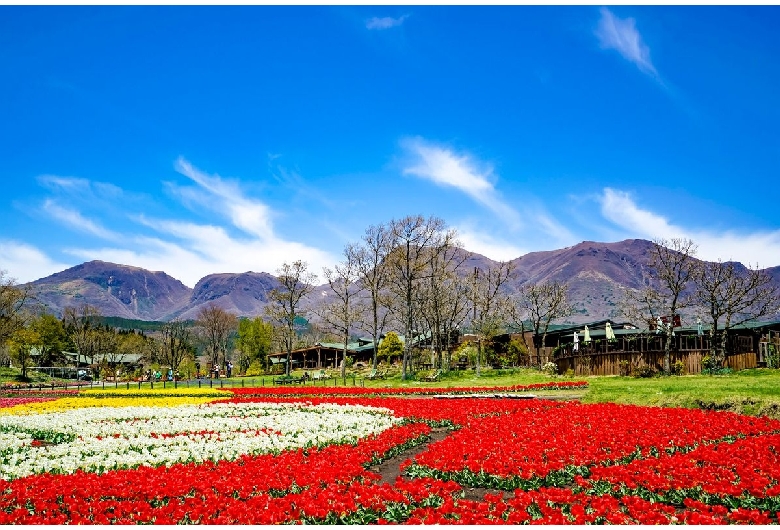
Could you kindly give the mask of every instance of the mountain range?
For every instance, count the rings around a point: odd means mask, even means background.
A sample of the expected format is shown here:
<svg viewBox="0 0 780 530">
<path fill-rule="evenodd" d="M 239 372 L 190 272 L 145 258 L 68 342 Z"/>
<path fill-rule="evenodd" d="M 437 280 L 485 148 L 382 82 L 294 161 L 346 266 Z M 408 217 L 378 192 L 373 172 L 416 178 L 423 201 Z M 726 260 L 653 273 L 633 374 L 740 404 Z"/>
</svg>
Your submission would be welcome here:
<svg viewBox="0 0 780 530">
<path fill-rule="evenodd" d="M 236 315 L 252 317 L 263 314 L 263 308 L 268 302 L 268 292 L 279 284 L 277 278 L 265 272 L 223 273 L 206 275 L 192 289 L 164 272 L 155 272 L 136 267 L 97 261 L 90 261 L 35 281 L 29 284 L 39 301 L 44 303 L 50 313 L 61 316 L 66 307 L 87 303 L 98 308 L 103 315 L 142 320 L 163 321 L 179 318 L 187 319 L 194 318 L 202 307 L 213 303 Z M 638 288 L 655 282 L 649 272 L 650 253 L 653 243 L 640 239 L 630 239 L 621 242 L 605 243 L 585 241 L 573 246 L 551 251 L 532 252 L 512 260 L 516 276 L 509 288 L 514 290 L 529 282 L 533 283 L 554 280 L 569 284 L 569 298 L 575 307 L 575 313 L 566 320 L 575 323 L 621 317 L 617 306 L 624 288 Z M 494 261 L 479 254 L 473 253 L 461 268 L 465 273 L 491 265 Z M 315 287 L 305 304 L 311 306 L 318 295 L 328 288 L 326 284 Z M 780 267 L 765 269 L 780 288 Z"/>
</svg>

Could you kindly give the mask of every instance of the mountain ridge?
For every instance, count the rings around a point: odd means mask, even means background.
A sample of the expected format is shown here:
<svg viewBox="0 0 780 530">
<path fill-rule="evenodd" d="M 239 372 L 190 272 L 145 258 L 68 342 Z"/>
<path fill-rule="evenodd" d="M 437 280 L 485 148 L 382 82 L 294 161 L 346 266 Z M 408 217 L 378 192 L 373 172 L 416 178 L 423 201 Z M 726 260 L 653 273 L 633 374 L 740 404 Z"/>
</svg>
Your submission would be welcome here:
<svg viewBox="0 0 780 530">
<path fill-rule="evenodd" d="M 261 315 L 268 300 L 268 292 L 279 284 L 278 279 L 268 272 L 215 273 L 202 277 L 192 289 L 163 271 L 149 271 L 139 267 L 92 260 L 29 283 L 38 298 L 54 315 L 61 316 L 66 307 L 86 302 L 98 308 L 103 315 L 143 320 L 194 319 L 201 308 L 213 303 L 234 315 L 251 317 Z M 574 323 L 620 317 L 617 304 L 621 298 L 620 291 L 627 288 L 636 289 L 653 283 L 648 261 L 653 242 L 641 239 L 629 239 L 612 243 L 586 241 L 557 250 L 531 252 L 511 260 L 515 270 L 515 278 L 508 287 L 515 291 L 528 282 L 559 281 L 568 283 L 570 300 L 576 311 L 567 321 Z M 465 271 L 487 266 L 498 262 L 474 252 L 463 265 Z M 327 284 L 316 285 L 306 301 L 306 306 L 312 306 L 317 296 L 328 288 Z M 765 269 L 776 284 L 780 285 L 780 266 Z"/>
</svg>

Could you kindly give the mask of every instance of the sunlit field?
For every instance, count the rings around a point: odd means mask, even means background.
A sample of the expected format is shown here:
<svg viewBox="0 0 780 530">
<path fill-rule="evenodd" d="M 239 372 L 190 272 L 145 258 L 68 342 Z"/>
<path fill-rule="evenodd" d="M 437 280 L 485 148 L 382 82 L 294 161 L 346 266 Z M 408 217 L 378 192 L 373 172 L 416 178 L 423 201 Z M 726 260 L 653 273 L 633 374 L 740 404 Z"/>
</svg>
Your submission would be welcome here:
<svg viewBox="0 0 780 530">
<path fill-rule="evenodd" d="M 567 397 L 628 394 L 647 395 L 650 382 L 631 380 L 538 381 L 520 384 L 516 373 L 511 381 L 496 376 L 493 385 L 288 386 L 220 389 L 92 389 L 73 395 L 2 398 L 0 413 L 0 523 L 33 524 L 264 524 L 287 523 L 330 524 L 424 523 L 429 524 L 565 524 L 776 523 L 780 502 L 780 459 L 774 449 L 780 445 L 780 420 L 717 410 L 582 402 Z M 667 393 L 675 387 L 657 386 Z"/>
</svg>

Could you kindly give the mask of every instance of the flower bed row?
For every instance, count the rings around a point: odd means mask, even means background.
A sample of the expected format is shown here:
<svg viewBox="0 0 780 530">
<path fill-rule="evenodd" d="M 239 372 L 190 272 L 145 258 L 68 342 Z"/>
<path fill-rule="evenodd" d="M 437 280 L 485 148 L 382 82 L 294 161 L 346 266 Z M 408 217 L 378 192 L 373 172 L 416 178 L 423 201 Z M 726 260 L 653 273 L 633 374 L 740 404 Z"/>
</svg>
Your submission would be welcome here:
<svg viewBox="0 0 780 530">
<path fill-rule="evenodd" d="M 5 416 L 0 431 L 0 477 L 8 479 L 43 473 L 67 474 L 80 470 L 101 472 L 144 465 L 157 466 L 185 462 L 235 460 L 244 455 L 275 453 L 297 447 L 312 447 L 338 443 L 351 443 L 362 437 L 385 430 L 398 421 L 392 418 L 389 411 L 358 406 L 251 403 L 218 403 L 207 405 L 185 405 L 174 407 L 94 407 L 44 414 Z M 33 441 L 48 442 L 42 446 Z"/>
<path fill-rule="evenodd" d="M 233 388 L 229 389 L 234 395 L 243 397 L 290 396 L 303 395 L 312 396 L 376 396 L 415 395 L 428 396 L 441 394 L 452 395 L 461 395 L 487 393 L 491 394 L 542 391 L 571 390 L 584 389 L 588 387 L 588 383 L 584 381 L 553 381 L 544 383 L 495 387 L 454 387 L 434 388 L 412 387 L 396 387 L 392 388 L 380 387 L 277 387 Z"/>
<path fill-rule="evenodd" d="M 288 522 L 365 524 L 372 523 L 518 524 L 523 523 L 566 524 L 777 523 L 779 421 L 721 412 L 570 403 L 539 400 L 400 397 L 269 395 L 262 397 L 237 390 L 229 401 L 194 407 L 175 425 L 163 428 L 156 418 L 165 413 L 101 408 L 81 412 L 83 417 L 95 417 L 97 425 L 78 433 L 58 427 L 45 432 L 108 437 L 102 441 L 123 443 L 136 437 L 168 443 L 199 436 L 206 446 L 244 437 L 290 436 L 298 423 L 284 421 L 298 411 L 350 410 L 367 421 L 374 431 L 317 443 L 305 443 L 291 450 L 262 448 L 260 455 L 243 450 L 210 459 L 95 473 L 79 471 L 69 475 L 39 474 L 0 482 L 0 524 L 157 523 L 271 524 Z M 426 441 L 431 425 L 448 425 L 453 431 L 404 463 L 407 476 L 390 485 L 370 469 L 382 460 Z M 335 429 L 329 421 L 318 423 L 309 420 L 295 438 Z M 479 499 L 468 497 L 465 488 L 479 486 L 495 490 Z M 54 440 L 58 443 L 24 450 L 55 453 L 66 441 Z"/>
</svg>

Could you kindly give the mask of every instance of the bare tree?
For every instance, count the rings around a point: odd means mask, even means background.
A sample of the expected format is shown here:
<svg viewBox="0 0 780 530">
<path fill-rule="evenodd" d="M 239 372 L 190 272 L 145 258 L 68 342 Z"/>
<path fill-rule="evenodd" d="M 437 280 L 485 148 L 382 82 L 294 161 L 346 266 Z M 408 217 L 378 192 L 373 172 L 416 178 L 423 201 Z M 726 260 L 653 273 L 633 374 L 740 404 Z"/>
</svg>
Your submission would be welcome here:
<svg viewBox="0 0 780 530">
<path fill-rule="evenodd" d="M 211 366 L 220 366 L 226 359 L 228 344 L 231 333 L 237 329 L 238 323 L 237 317 L 213 303 L 200 309 L 196 317 L 196 324 L 199 328 L 209 356 Z"/>
<path fill-rule="evenodd" d="M 546 340 L 547 332 L 551 323 L 556 320 L 564 318 L 572 314 L 573 307 L 568 300 L 568 286 L 564 283 L 552 281 L 535 284 L 526 284 L 520 290 L 516 299 L 514 320 L 524 332 L 526 319 L 530 322 L 533 332 L 537 361 L 537 366 L 541 367 L 541 359 L 540 350 Z"/>
<path fill-rule="evenodd" d="M 447 367 L 451 366 L 451 351 L 453 336 L 456 336 L 461 326 L 469 316 L 471 305 L 471 300 L 470 296 L 471 288 L 471 283 L 465 278 L 459 275 L 453 275 L 445 284 L 444 295 L 441 306 L 442 308 L 442 330 L 444 339 L 443 349 L 447 352 Z"/>
<path fill-rule="evenodd" d="M 719 262 L 705 262 L 696 270 L 696 280 L 697 288 L 695 296 L 697 302 L 706 308 L 710 316 L 711 328 L 711 356 L 722 366 L 727 352 L 727 336 L 731 327 L 775 313 L 780 305 L 780 295 L 770 276 L 764 271 L 749 266 L 744 269 L 732 262 Z"/>
<path fill-rule="evenodd" d="M 115 367 L 124 357 L 124 353 L 118 348 L 119 344 L 119 339 L 117 334 L 114 330 L 104 326 L 97 326 L 89 332 L 93 345 L 93 359 L 95 364 L 99 364 L 104 372 L 104 376 L 108 375 L 108 366 Z"/>
<path fill-rule="evenodd" d="M 435 362 L 437 367 L 442 367 L 443 353 L 445 346 L 449 351 L 449 336 L 444 336 L 451 331 L 450 323 L 452 323 L 454 306 L 460 306 L 462 315 L 465 303 L 458 304 L 453 298 L 457 294 L 457 289 L 459 282 L 457 271 L 470 256 L 471 254 L 459 248 L 454 240 L 450 245 L 439 248 L 430 249 L 432 255 L 428 262 L 428 269 L 426 281 L 421 281 L 418 291 L 418 302 L 421 317 L 425 322 L 431 334 L 431 346 L 435 354 Z"/>
<path fill-rule="evenodd" d="M 8 277 L 4 270 L 0 270 L 0 347 L 14 334 L 12 333 L 25 326 L 27 315 L 24 309 L 25 304 L 30 297 L 30 287 L 17 285 L 15 279 Z"/>
<path fill-rule="evenodd" d="M 361 323 L 365 325 L 373 340 L 373 355 L 372 360 L 373 368 L 377 369 L 378 357 L 378 343 L 386 324 L 388 311 L 381 309 L 388 304 L 384 293 L 389 279 L 389 270 L 387 266 L 386 259 L 392 243 L 392 233 L 384 224 L 369 226 L 362 238 L 360 246 L 352 247 L 353 254 L 352 258 L 356 264 L 360 283 L 370 298 L 370 316 Z"/>
<path fill-rule="evenodd" d="M 277 338 L 281 346 L 286 350 L 287 356 L 286 368 L 285 372 L 289 376 L 291 365 L 291 355 L 296 339 L 296 320 L 305 315 L 300 306 L 303 298 L 313 290 L 317 277 L 314 273 L 308 272 L 308 263 L 298 260 L 290 264 L 285 262 L 277 271 L 277 277 L 280 283 L 279 287 L 269 291 L 270 304 L 265 307 L 266 313 L 274 324 L 278 333 Z"/>
<path fill-rule="evenodd" d="M 76 307 L 71 306 L 66 307 L 63 313 L 63 319 L 70 339 L 77 351 L 79 363 L 83 359 L 86 364 L 91 365 L 95 364 L 95 356 L 99 353 L 98 349 L 100 345 L 96 333 L 97 326 L 96 321 L 100 318 L 101 314 L 98 308 L 87 304 L 83 304 Z"/>
<path fill-rule="evenodd" d="M 699 263 L 695 256 L 698 248 L 692 240 L 683 238 L 674 238 L 670 240 L 660 239 L 654 240 L 650 253 L 650 265 L 654 270 L 658 285 L 657 295 L 655 299 L 660 304 L 658 311 L 663 316 L 668 316 L 668 325 L 664 326 L 663 332 L 665 336 L 663 369 L 666 374 L 670 373 L 671 368 L 670 355 L 674 334 L 674 320 L 679 310 L 689 306 L 693 301 L 693 297 L 687 294 L 695 277 L 697 267 Z"/>
<path fill-rule="evenodd" d="M 357 281 L 360 277 L 360 272 L 356 258 L 357 248 L 349 244 L 344 250 L 344 260 L 332 269 L 325 267 L 323 273 L 331 290 L 327 300 L 319 306 L 318 313 L 324 322 L 342 336 L 343 342 L 341 373 L 342 378 L 346 376 L 346 365 L 347 347 L 351 330 L 354 324 L 358 320 L 363 309 L 357 297 L 362 287 Z"/>
<path fill-rule="evenodd" d="M 193 339 L 191 323 L 180 319 L 175 319 L 165 323 L 160 330 L 160 335 L 158 359 L 161 364 L 168 365 L 172 370 L 177 370 L 193 350 Z M 208 351 L 212 352 L 217 351 L 224 344 L 223 340 L 224 326 L 230 334 L 230 318 L 216 312 L 206 308 L 206 314 L 201 315 L 205 318 L 200 325 L 207 324 L 212 325 L 211 336 L 214 340 L 210 345 L 218 345 Z"/>
<path fill-rule="evenodd" d="M 427 219 L 420 215 L 390 221 L 390 231 L 392 235 L 392 249 L 386 260 L 393 276 L 390 287 L 396 296 L 395 308 L 404 325 L 405 345 L 402 366 L 402 380 L 405 380 L 410 366 L 415 305 L 415 294 L 419 282 L 428 278 L 430 274 L 429 266 L 430 260 L 444 249 L 455 245 L 456 231 L 447 229 L 444 221 L 433 216 Z"/>
<path fill-rule="evenodd" d="M 472 327 L 477 337 L 476 375 L 480 375 L 481 368 L 482 346 L 483 341 L 492 339 L 498 334 L 509 318 L 510 305 L 506 287 L 509 280 L 513 278 L 513 266 L 510 261 L 497 263 L 483 271 L 475 266 L 471 293 L 472 307 Z"/>
</svg>

